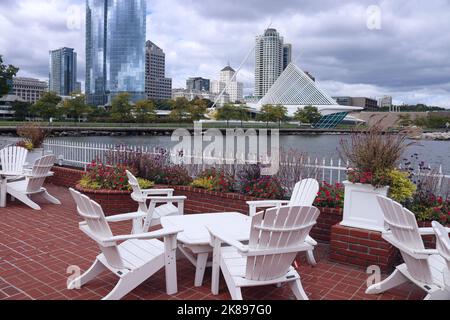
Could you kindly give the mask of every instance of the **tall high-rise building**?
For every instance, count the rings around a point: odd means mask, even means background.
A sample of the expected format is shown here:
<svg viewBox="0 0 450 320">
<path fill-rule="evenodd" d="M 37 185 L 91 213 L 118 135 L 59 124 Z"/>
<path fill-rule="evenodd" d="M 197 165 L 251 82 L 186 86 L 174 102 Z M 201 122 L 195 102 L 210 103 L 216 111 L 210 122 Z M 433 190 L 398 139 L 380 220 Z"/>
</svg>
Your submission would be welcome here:
<svg viewBox="0 0 450 320">
<path fill-rule="evenodd" d="M 292 45 L 290 44 L 284 44 L 283 47 L 283 72 L 292 61 Z"/>
<path fill-rule="evenodd" d="M 193 77 L 186 80 L 186 89 L 189 91 L 196 91 L 194 90 L 201 91 L 205 91 L 209 92 L 210 90 L 210 80 L 199 77 Z"/>
<path fill-rule="evenodd" d="M 220 71 L 219 79 L 212 82 L 211 88 L 212 93 L 219 94 L 225 90 L 225 92 L 229 97 L 230 102 L 243 102 L 243 83 L 237 81 L 234 77 L 236 73 L 234 69 L 228 66 Z"/>
<path fill-rule="evenodd" d="M 166 100 L 171 99 L 172 95 L 172 79 L 166 78 L 165 71 L 165 55 L 164 51 L 151 41 L 147 41 L 146 46 L 146 68 L 145 74 L 146 78 L 145 87 L 145 91 L 147 99 L 154 100 Z"/>
<path fill-rule="evenodd" d="M 59 49 L 50 51 L 50 62 L 49 85 L 49 90 L 61 96 L 68 96 L 76 90 L 77 74 L 77 55 L 74 49 L 65 47 Z"/>
<path fill-rule="evenodd" d="M 262 98 L 268 91 L 291 61 L 292 51 L 292 47 L 289 45 L 284 46 L 284 40 L 277 31 L 276 29 L 267 29 L 264 34 L 259 36 L 256 38 L 255 61 L 256 61 L 255 68 L 255 88 L 254 97 Z"/>
<path fill-rule="evenodd" d="M 120 93 L 129 93 L 133 102 L 145 98 L 145 51 L 146 29 L 146 0 L 87 0 L 86 11 L 86 94 L 88 103 L 99 105 L 110 103 L 113 97 Z"/>
<path fill-rule="evenodd" d="M 14 95 L 19 97 L 25 101 L 33 104 L 37 102 L 48 89 L 48 85 L 45 81 L 41 81 L 37 79 L 20 77 L 15 77 L 17 78 L 13 78 L 13 84 L 11 93 Z"/>
</svg>

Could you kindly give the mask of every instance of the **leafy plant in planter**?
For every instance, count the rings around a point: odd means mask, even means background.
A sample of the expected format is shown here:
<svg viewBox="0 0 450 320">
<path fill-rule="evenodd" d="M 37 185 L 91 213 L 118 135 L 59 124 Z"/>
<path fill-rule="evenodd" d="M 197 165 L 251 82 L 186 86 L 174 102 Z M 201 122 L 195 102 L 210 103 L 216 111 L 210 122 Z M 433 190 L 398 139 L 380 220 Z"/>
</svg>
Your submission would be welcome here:
<svg viewBox="0 0 450 320">
<path fill-rule="evenodd" d="M 366 131 L 352 133 L 350 140 L 341 140 L 339 153 L 343 159 L 348 161 L 350 166 L 348 177 L 348 181 L 344 182 L 345 188 L 344 215 L 342 225 L 349 227 L 378 231 L 384 231 L 384 216 L 377 200 L 377 195 L 387 196 L 390 188 L 393 196 L 400 200 L 413 194 L 413 187 L 397 169 L 404 152 L 412 144 L 407 142 L 407 136 L 404 132 L 396 133 L 387 133 L 379 126 L 382 120 Z"/>
<path fill-rule="evenodd" d="M 194 181 L 191 186 L 204 189 L 211 191 L 222 192 L 233 192 L 233 177 L 225 172 L 225 170 L 217 170 L 214 168 L 203 171 Z"/>
<path fill-rule="evenodd" d="M 242 194 L 248 195 L 252 197 L 266 199 L 284 199 L 286 195 L 286 192 L 281 183 L 280 180 L 273 176 L 261 176 L 261 169 L 259 165 L 250 165 L 244 167 L 238 174 L 240 190 Z"/>
<path fill-rule="evenodd" d="M 99 161 L 93 161 L 88 167 L 86 172 L 79 183 L 81 187 L 92 190 L 108 190 L 127 191 L 131 191 L 131 187 L 128 183 L 128 178 L 125 170 L 130 170 L 128 166 L 120 165 L 112 166 L 106 165 Z M 139 178 L 138 180 L 141 188 L 146 189 L 152 188 L 155 184 L 151 181 Z"/>
<path fill-rule="evenodd" d="M 28 124 L 22 125 L 17 128 L 17 134 L 23 139 L 23 143 L 27 145 L 29 150 L 38 149 L 42 148 L 45 140 L 51 133 L 51 131 L 43 128 L 37 124 L 30 123 Z"/>
<path fill-rule="evenodd" d="M 344 186 L 339 183 L 332 185 L 324 181 L 321 186 L 317 197 L 314 203 L 314 206 L 324 208 L 343 208 L 344 204 Z"/>
</svg>

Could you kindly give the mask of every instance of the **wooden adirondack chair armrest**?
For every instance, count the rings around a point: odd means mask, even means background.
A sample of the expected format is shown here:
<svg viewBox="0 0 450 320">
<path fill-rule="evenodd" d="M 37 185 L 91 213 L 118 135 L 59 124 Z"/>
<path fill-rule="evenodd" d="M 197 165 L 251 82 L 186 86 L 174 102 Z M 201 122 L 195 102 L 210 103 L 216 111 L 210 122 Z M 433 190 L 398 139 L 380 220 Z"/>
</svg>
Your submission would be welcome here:
<svg viewBox="0 0 450 320">
<path fill-rule="evenodd" d="M 305 242 L 304 244 L 295 247 L 285 248 L 280 249 L 280 248 L 261 249 L 251 250 L 250 252 L 244 253 L 244 255 L 249 257 L 260 256 L 276 254 L 287 254 L 292 253 L 303 252 L 311 250 L 315 247 Z"/>
<path fill-rule="evenodd" d="M 173 197 L 148 197 L 147 200 L 149 200 L 154 203 L 158 204 L 163 203 L 181 203 L 187 200 L 187 197 L 183 196 L 175 196 Z"/>
<path fill-rule="evenodd" d="M 113 223 L 118 222 L 127 221 L 136 219 L 145 218 L 146 217 L 146 213 L 134 212 L 135 213 L 130 213 L 117 215 L 108 217 L 106 217 L 106 221 L 109 222 Z"/>
<path fill-rule="evenodd" d="M 225 243 L 236 248 L 237 250 L 243 254 L 247 253 L 249 249 L 248 246 L 244 245 L 222 230 L 217 230 L 219 229 L 209 226 L 206 227 L 210 233 L 211 237 L 212 244 L 213 248 L 215 244 L 213 239 L 217 239 L 221 242 Z"/>
<path fill-rule="evenodd" d="M 424 236 L 429 235 L 434 235 L 432 236 L 436 235 L 434 229 L 432 228 L 419 228 L 419 231 L 420 235 Z M 446 230 L 450 235 L 450 228 L 446 228 Z"/>
<path fill-rule="evenodd" d="M 291 201 L 288 200 L 267 200 L 262 201 L 250 201 L 246 203 L 251 207 L 260 208 L 269 208 L 273 207 L 280 206 L 287 204 Z"/>
<path fill-rule="evenodd" d="M 146 197 L 151 195 L 155 196 L 162 195 L 169 196 L 173 196 L 173 193 L 176 191 L 173 189 L 144 189 L 146 190 L 141 190 L 141 191 Z"/>
<path fill-rule="evenodd" d="M 127 235 L 115 236 L 109 239 L 109 241 L 114 242 L 119 242 L 129 240 L 147 240 L 164 238 L 172 236 L 176 236 L 178 233 L 183 232 L 183 229 L 177 228 L 172 228 L 168 227 L 170 228 L 163 228 L 163 229 L 152 232 L 137 234 Z"/>
<path fill-rule="evenodd" d="M 424 260 L 428 259 L 429 256 L 434 254 L 438 254 L 437 250 L 423 249 L 425 250 L 418 250 L 412 249 L 406 246 L 402 243 L 395 240 L 390 232 L 388 232 L 383 234 L 383 239 L 401 251 L 405 252 L 406 253 L 415 259 Z"/>
<path fill-rule="evenodd" d="M 250 216 L 254 216 L 257 214 L 258 208 L 268 208 L 281 207 L 281 206 L 289 204 L 290 201 L 280 200 L 266 200 L 262 201 L 251 201 L 247 202 L 247 203 L 249 207 L 249 214 Z"/>
</svg>

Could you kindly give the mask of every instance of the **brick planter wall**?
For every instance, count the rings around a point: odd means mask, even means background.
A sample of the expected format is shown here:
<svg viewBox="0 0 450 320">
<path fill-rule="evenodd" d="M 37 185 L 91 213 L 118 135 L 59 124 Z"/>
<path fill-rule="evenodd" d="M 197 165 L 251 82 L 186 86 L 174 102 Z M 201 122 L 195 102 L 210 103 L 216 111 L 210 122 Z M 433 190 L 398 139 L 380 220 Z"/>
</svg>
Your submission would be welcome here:
<svg viewBox="0 0 450 320">
<path fill-rule="evenodd" d="M 131 196 L 131 192 L 126 191 L 104 190 L 93 190 L 85 189 L 78 185 L 74 188 L 84 194 L 102 206 L 104 212 L 106 216 L 108 216 L 126 213 L 135 212 L 138 210 L 138 204 L 132 200 Z"/>
<path fill-rule="evenodd" d="M 390 272 L 399 263 L 400 259 L 399 251 L 394 247 L 382 239 L 381 232 L 370 231 L 346 227 L 337 224 L 332 227 L 330 249 L 330 260 L 338 262 L 366 268 L 372 265 L 376 265 L 380 267 L 383 272 Z"/>
<path fill-rule="evenodd" d="M 337 208 L 319 208 L 321 212 L 316 224 L 313 228 L 311 232 L 311 237 L 318 241 L 329 243 L 331 240 L 331 231 L 332 227 L 342 221 L 343 213 L 343 209 Z"/>
<path fill-rule="evenodd" d="M 60 186 L 70 188 L 75 188 L 81 179 L 82 175 L 84 171 L 76 169 L 56 166 L 52 168 L 52 172 L 54 172 L 54 176 L 48 178 L 45 182 Z"/>
<path fill-rule="evenodd" d="M 228 193 L 212 192 L 187 186 L 155 186 L 155 188 L 171 188 L 175 189 L 175 195 L 188 197 L 185 203 L 185 214 L 225 212 L 239 212 L 244 214 L 248 214 L 249 208 L 246 202 L 249 201 L 259 200 L 254 198 L 234 193 Z M 72 168 L 60 167 L 55 167 L 51 170 L 56 174 L 46 181 L 58 186 L 75 188 L 100 204 L 103 208 L 106 215 L 112 215 L 126 213 L 137 210 L 138 205 L 130 198 L 130 192 L 106 191 L 98 191 L 86 190 L 78 186 L 79 181 L 84 171 Z M 331 237 L 331 228 L 342 220 L 342 209 L 324 208 L 318 208 L 322 211 L 316 224 L 311 233 L 311 236 L 318 241 L 330 243 Z"/>
<path fill-rule="evenodd" d="M 229 212 L 239 212 L 244 214 L 248 214 L 249 208 L 246 202 L 258 200 L 254 198 L 234 193 L 229 193 L 213 192 L 187 186 L 169 186 L 176 190 L 176 194 L 179 195 L 186 196 L 187 200 L 185 203 L 185 211 L 187 214 L 204 213 Z"/>
</svg>

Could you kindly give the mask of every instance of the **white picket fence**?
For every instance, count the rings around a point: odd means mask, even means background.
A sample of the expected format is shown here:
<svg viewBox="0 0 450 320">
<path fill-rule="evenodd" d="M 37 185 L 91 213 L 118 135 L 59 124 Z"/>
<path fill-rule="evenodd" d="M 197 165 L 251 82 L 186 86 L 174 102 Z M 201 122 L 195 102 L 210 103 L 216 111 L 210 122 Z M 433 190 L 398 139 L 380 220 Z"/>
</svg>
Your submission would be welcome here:
<svg viewBox="0 0 450 320">
<path fill-rule="evenodd" d="M 89 164 L 94 160 L 106 161 L 108 157 L 114 156 L 114 153 L 118 153 L 126 151 L 157 155 L 161 154 L 161 148 L 146 146 L 118 146 L 113 144 L 109 144 L 90 142 L 79 142 L 64 140 L 48 139 L 44 146 L 46 152 L 50 152 L 57 156 L 58 164 L 71 166 L 86 169 Z M 326 181 L 332 184 L 338 182 L 344 182 L 347 178 L 348 164 L 339 159 L 314 158 L 309 156 L 304 156 L 294 161 L 281 159 L 280 168 L 286 179 L 293 179 L 313 177 L 321 181 Z M 442 165 L 438 168 L 433 168 L 433 174 L 438 180 L 439 185 L 450 184 L 450 175 L 444 175 Z M 191 176 L 212 166 L 200 161 L 201 165 L 188 165 L 188 170 Z M 191 163 L 199 163 L 199 157 L 195 157 L 191 156 Z M 418 167 L 415 174 L 419 175 L 423 174 Z M 229 166 L 236 170 L 236 163 Z M 210 158 L 202 158 L 202 160 L 215 160 Z M 254 159 L 248 163 L 255 163 Z M 182 156 L 186 160 L 187 156 Z"/>
</svg>

